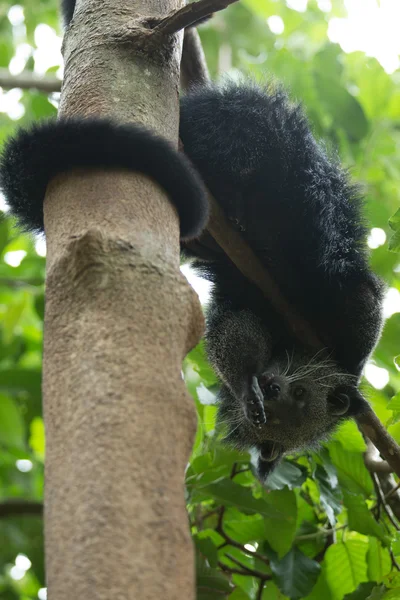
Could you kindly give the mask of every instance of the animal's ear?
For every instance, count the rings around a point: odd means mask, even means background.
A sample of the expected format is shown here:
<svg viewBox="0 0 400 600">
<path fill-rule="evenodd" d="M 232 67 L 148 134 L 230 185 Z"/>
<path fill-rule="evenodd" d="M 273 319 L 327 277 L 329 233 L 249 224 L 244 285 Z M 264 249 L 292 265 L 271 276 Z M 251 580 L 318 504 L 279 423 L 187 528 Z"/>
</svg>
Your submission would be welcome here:
<svg viewBox="0 0 400 600">
<path fill-rule="evenodd" d="M 355 416 L 369 409 L 369 405 L 355 386 L 345 385 L 340 385 L 335 388 L 328 396 L 327 400 L 329 413 L 335 416 L 346 416 L 348 417 Z"/>
<path fill-rule="evenodd" d="M 264 443 L 258 450 L 259 454 L 257 462 L 256 471 L 258 478 L 264 483 L 271 472 L 276 468 L 280 461 L 283 455 L 283 449 L 281 445 L 273 441 L 269 441 Z"/>
</svg>

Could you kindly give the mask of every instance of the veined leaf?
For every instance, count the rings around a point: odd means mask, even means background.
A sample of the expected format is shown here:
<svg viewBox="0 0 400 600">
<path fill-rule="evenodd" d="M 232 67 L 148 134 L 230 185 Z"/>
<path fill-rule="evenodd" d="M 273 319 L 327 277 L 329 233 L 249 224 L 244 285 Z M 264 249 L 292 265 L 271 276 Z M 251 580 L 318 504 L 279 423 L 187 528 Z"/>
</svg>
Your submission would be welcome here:
<svg viewBox="0 0 400 600">
<path fill-rule="evenodd" d="M 360 540 L 351 540 L 344 542 L 338 542 L 328 548 L 325 557 L 327 580 L 333 596 L 334 600 L 342 600 L 345 595 L 357 589 L 359 584 L 368 580 L 366 556 L 368 549 L 368 544 Z"/>
</svg>

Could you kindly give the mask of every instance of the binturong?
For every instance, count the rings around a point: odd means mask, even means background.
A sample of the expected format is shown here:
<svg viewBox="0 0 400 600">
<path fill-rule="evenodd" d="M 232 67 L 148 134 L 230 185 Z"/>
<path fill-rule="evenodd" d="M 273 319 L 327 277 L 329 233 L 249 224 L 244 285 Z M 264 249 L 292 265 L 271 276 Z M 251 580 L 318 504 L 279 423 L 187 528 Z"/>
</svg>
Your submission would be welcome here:
<svg viewBox="0 0 400 600">
<path fill-rule="evenodd" d="M 354 386 L 356 378 L 340 370 L 336 362 L 330 359 L 325 350 L 310 355 L 299 349 L 294 349 L 291 355 L 278 355 L 269 361 L 263 373 L 251 376 L 250 393 L 246 392 L 241 396 L 232 392 L 227 386 L 223 386 L 219 395 L 218 426 L 225 434 L 225 442 L 241 450 L 250 450 L 256 461 L 257 476 L 262 480 L 271 472 L 285 453 L 295 453 L 305 448 L 317 450 L 321 441 L 327 440 L 329 435 L 342 419 L 353 416 L 366 407 L 362 398 L 357 394 Z"/>
<path fill-rule="evenodd" d="M 286 92 L 274 83 L 264 86 L 245 81 L 238 83 L 212 84 L 192 89 L 181 102 L 180 135 L 185 151 L 234 228 L 239 232 L 275 281 L 286 300 L 305 319 L 322 342 L 324 350 L 316 350 L 298 341 L 281 316 L 256 286 L 244 277 L 207 232 L 198 239 L 185 245 L 184 253 L 193 259 L 193 269 L 213 283 L 207 314 L 206 348 L 209 359 L 221 381 L 218 422 L 225 434 L 225 441 L 236 448 L 252 452 L 259 478 L 264 481 L 284 455 L 317 446 L 343 421 L 370 409 L 357 389 L 365 363 L 376 345 L 382 326 L 383 284 L 369 267 L 362 196 L 334 155 L 315 139 L 301 106 L 290 101 Z"/>
</svg>

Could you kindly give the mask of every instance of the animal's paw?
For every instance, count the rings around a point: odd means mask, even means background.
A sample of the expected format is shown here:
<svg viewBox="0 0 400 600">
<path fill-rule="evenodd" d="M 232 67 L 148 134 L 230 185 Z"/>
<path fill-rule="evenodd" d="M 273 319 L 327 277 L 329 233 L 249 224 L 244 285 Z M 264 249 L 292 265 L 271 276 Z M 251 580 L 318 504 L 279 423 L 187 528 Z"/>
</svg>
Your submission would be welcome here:
<svg viewBox="0 0 400 600">
<path fill-rule="evenodd" d="M 256 427 L 261 428 L 266 421 L 266 417 L 263 400 L 263 394 L 261 390 L 256 376 L 252 376 L 247 392 L 243 398 L 243 407 L 246 418 Z"/>
</svg>

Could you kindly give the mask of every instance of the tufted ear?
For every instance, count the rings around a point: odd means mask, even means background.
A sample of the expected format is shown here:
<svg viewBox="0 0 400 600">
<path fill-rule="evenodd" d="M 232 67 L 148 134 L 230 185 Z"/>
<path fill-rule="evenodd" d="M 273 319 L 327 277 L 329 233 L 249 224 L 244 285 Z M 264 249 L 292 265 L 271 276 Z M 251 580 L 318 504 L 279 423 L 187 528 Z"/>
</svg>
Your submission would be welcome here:
<svg viewBox="0 0 400 600">
<path fill-rule="evenodd" d="M 268 441 L 258 448 L 258 456 L 256 468 L 256 473 L 261 482 L 265 482 L 268 476 L 278 465 L 283 455 L 283 447 L 278 443 L 272 441 Z"/>
<path fill-rule="evenodd" d="M 331 414 L 337 416 L 350 417 L 355 416 L 369 409 L 369 405 L 357 388 L 355 386 L 347 385 L 340 385 L 335 388 L 328 396 L 327 400 L 328 404 L 328 408 Z"/>
</svg>

